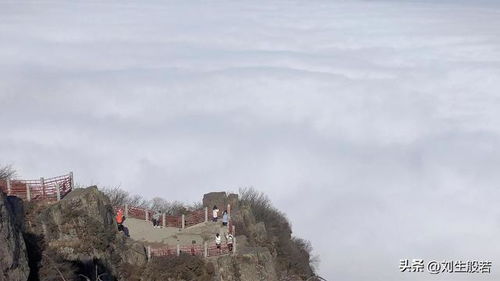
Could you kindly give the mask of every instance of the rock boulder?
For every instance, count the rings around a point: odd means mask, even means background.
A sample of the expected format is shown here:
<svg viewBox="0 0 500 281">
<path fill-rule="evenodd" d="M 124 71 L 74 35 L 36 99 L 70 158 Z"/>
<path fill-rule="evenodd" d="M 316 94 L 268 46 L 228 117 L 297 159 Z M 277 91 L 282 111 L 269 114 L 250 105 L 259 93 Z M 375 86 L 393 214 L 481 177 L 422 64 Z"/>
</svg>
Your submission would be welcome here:
<svg viewBox="0 0 500 281">
<path fill-rule="evenodd" d="M 22 232 L 22 210 L 20 213 L 15 205 L 11 204 L 4 193 L 0 191 L 0 281 L 16 281 L 27 280 L 29 275 L 30 270 L 28 264 L 27 251 Z"/>
</svg>

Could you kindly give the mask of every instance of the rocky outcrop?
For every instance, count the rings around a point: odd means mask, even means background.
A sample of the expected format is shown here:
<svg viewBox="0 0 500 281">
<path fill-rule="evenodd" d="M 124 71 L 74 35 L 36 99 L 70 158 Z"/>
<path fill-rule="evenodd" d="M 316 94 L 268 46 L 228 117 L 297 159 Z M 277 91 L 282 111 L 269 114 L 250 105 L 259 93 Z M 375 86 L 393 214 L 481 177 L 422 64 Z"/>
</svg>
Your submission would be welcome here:
<svg viewBox="0 0 500 281">
<path fill-rule="evenodd" d="M 228 204 L 232 205 L 231 206 L 231 212 L 233 212 L 237 210 L 239 205 L 238 199 L 238 195 L 236 194 L 228 194 L 225 192 L 212 192 L 204 195 L 203 200 L 203 206 L 208 207 L 210 211 L 214 206 L 216 206 L 222 211 L 226 210 Z"/>
<path fill-rule="evenodd" d="M 147 261 L 146 252 L 144 246 L 125 237 L 123 233 L 118 232 L 116 223 L 114 219 L 114 212 L 108 198 L 94 186 L 83 189 L 76 189 L 59 202 L 32 214 L 30 224 L 30 230 L 33 235 L 42 238 L 44 246 L 43 252 L 52 253 L 60 259 L 78 267 L 74 270 L 78 273 L 96 269 L 98 273 L 107 276 L 105 280 L 127 280 L 122 274 L 121 268 L 131 266 L 143 266 Z M 44 266 L 43 260 L 39 263 Z"/>
<path fill-rule="evenodd" d="M 251 278 L 246 280 L 273 280 L 277 275 L 279 280 L 305 280 L 314 275 L 314 273 L 310 265 L 310 247 L 307 241 L 293 237 L 291 227 L 285 215 L 272 206 L 268 198 L 263 195 L 250 190 L 249 196 L 244 197 L 238 206 L 238 211 L 232 214 L 231 219 L 236 228 L 237 255 L 235 263 L 238 264 L 239 271 L 228 271 L 233 273 L 237 273 L 243 276 L 252 276 L 247 278 Z M 241 273 L 246 271 L 246 275 Z"/>
<path fill-rule="evenodd" d="M 217 263 L 217 280 L 236 281 L 252 281 L 256 280 L 277 281 L 278 279 L 274 265 L 273 257 L 267 248 L 259 247 L 252 247 L 239 251 L 238 255 L 232 256 L 226 256 L 218 258 Z"/>
<path fill-rule="evenodd" d="M 205 281 L 304 280 L 313 273 L 309 267 L 309 255 L 291 235 L 291 229 L 285 217 L 278 211 L 265 204 L 259 208 L 238 199 L 238 195 L 219 192 L 205 194 L 203 204 L 211 209 L 215 204 L 223 211 L 229 203 L 231 207 L 231 222 L 236 228 L 236 252 L 231 255 L 207 258 L 185 255 L 151 259 L 148 263 L 144 245 L 125 236 L 122 232 L 118 232 L 114 217 L 114 211 L 108 198 L 94 186 L 83 189 L 75 189 L 58 203 L 29 202 L 23 203 L 20 199 L 13 197 L 6 198 L 4 194 L 0 194 L 0 281 L 21 280 L 37 281 L 42 280 L 80 280 L 82 276 L 88 276 L 90 280 L 115 281 L 147 281 L 158 280 L 180 281 L 188 280 Z M 214 231 L 207 228 L 210 238 Z"/>
<path fill-rule="evenodd" d="M 27 251 L 22 232 L 22 209 L 21 211 L 16 207 L 14 198 L 8 199 L 4 193 L 0 192 L 0 281 L 16 281 L 27 280 L 30 272 L 28 264 Z"/>
</svg>

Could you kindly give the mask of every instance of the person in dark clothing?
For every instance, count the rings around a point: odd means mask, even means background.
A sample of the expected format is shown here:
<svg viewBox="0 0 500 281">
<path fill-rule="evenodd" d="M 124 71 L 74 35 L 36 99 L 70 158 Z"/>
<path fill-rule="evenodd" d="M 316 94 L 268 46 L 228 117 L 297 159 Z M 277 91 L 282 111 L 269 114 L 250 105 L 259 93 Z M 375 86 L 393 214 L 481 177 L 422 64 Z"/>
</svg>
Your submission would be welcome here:
<svg viewBox="0 0 500 281">
<path fill-rule="evenodd" d="M 227 211 L 226 209 L 223 213 L 222 218 L 222 224 L 223 226 L 227 226 L 228 224 L 229 216 Z"/>
<path fill-rule="evenodd" d="M 156 228 L 160 228 L 160 216 L 161 216 L 160 212 L 156 212 L 152 217 L 153 227 Z"/>
</svg>

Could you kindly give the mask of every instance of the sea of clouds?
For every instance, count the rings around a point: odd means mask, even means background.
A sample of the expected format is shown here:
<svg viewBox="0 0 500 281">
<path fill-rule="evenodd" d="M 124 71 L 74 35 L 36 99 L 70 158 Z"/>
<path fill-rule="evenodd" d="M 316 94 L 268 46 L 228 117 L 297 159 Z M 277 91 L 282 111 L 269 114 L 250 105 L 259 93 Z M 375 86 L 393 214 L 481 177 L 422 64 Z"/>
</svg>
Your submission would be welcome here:
<svg viewBox="0 0 500 281">
<path fill-rule="evenodd" d="M 219 190 L 235 191 L 250 185 L 268 194 L 277 207 L 287 214 L 296 235 L 310 240 L 320 260 L 319 273 L 329 280 L 353 281 L 450 280 L 500 280 L 500 77 L 500 4 L 493 1 L 270 1 L 184 0 L 0 1 L 0 164 L 12 163 L 24 178 L 60 175 L 72 169 L 80 185 L 118 186 L 146 197 L 161 196 L 171 200 L 198 201 L 204 192 Z M 399 273 L 399 260 L 416 258 L 428 260 L 492 260 L 492 274 L 457 274 Z"/>
</svg>

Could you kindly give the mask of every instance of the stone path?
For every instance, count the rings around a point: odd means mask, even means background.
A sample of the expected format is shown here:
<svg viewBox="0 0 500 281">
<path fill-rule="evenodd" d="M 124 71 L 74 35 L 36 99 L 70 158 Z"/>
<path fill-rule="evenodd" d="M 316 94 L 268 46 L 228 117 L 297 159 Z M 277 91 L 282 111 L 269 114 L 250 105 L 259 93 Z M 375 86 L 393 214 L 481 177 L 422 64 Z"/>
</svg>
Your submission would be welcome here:
<svg viewBox="0 0 500 281">
<path fill-rule="evenodd" d="M 225 244 L 225 236 L 228 232 L 228 227 L 223 227 L 220 221 L 216 223 L 212 222 L 201 223 L 184 229 L 174 228 L 175 227 L 153 228 L 152 223 L 147 221 L 133 218 L 127 218 L 124 224 L 129 230 L 130 237 L 135 240 L 142 241 L 149 245 L 159 247 L 162 245 L 167 245 L 171 246 L 176 245 L 191 245 L 193 240 L 199 245 L 203 245 L 205 241 L 212 243 L 215 241 L 215 234 L 218 233 L 223 237 L 222 240 Z"/>
</svg>

